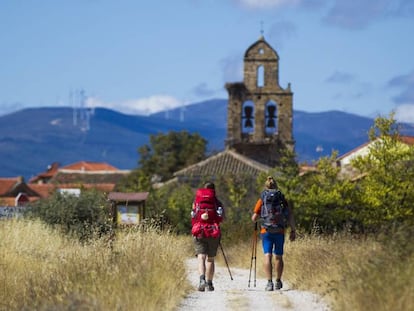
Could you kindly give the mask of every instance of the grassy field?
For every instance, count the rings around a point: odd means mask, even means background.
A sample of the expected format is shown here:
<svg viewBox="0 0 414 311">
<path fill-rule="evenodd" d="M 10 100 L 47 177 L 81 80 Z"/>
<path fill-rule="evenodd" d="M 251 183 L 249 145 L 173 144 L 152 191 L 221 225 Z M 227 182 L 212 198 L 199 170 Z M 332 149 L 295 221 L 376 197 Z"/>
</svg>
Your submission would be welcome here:
<svg viewBox="0 0 414 311">
<path fill-rule="evenodd" d="M 414 310 L 414 256 L 412 238 L 410 234 L 401 234 L 401 231 L 389 236 L 371 238 L 367 237 L 354 237 L 346 234 L 342 234 L 326 237 L 314 235 L 307 235 L 301 236 L 294 242 L 287 241 L 285 245 L 285 254 L 284 258 L 285 266 L 283 278 L 289 282 L 292 288 L 304 290 L 309 290 L 319 294 L 332 306 L 333 310 L 341 311 L 350 310 L 357 311 L 384 310 L 401 311 Z M 227 257 L 231 265 L 249 269 L 252 261 L 252 241 L 228 248 Z M 258 240 L 257 257 L 257 274 L 263 277 L 263 257 L 260 239 Z"/>
<path fill-rule="evenodd" d="M 92 244 L 82 245 L 74 240 L 68 239 L 38 222 L 17 221 L 1 221 L 0 226 L 0 269 L 0 310 L 143 310 L 173 310 L 189 288 L 185 275 L 184 258 L 188 257 L 188 241 L 165 233 L 160 234 L 154 230 L 119 234 L 112 249 L 103 241 L 96 241 Z"/>
<path fill-rule="evenodd" d="M 75 240 L 67 238 L 39 222 L 19 221 L 0 221 L 0 310 L 174 310 L 186 293 L 191 289 L 186 277 L 184 262 L 192 253 L 191 237 L 180 237 L 150 229 L 143 232 L 120 232 L 111 248 L 105 240 L 98 240 L 92 243 L 83 245 Z M 328 237 L 313 235 L 300 236 L 295 242 L 285 242 L 285 270 L 284 277 L 295 289 L 310 290 L 320 294 L 331 304 L 334 310 L 394 310 L 414 310 L 414 266 L 413 247 L 409 236 L 403 234 L 381 238 L 355 237 L 340 234 Z M 251 240 L 231 246 L 224 238 L 223 245 L 230 267 L 250 268 L 252 251 Z M 259 239 L 257 251 L 257 274 L 263 277 L 262 266 L 263 256 Z M 224 265 L 223 257 L 219 251 L 218 263 Z"/>
</svg>

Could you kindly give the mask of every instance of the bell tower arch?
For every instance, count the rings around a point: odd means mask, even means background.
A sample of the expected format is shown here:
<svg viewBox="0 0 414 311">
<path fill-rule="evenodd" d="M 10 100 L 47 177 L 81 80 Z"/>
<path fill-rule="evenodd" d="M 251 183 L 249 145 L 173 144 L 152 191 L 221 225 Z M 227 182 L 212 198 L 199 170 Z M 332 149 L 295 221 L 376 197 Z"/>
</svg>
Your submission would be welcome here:
<svg viewBox="0 0 414 311">
<path fill-rule="evenodd" d="M 279 85 L 279 57 L 277 53 L 265 40 L 262 36 L 247 49 L 244 56 L 244 82 L 226 83 L 225 87 L 228 92 L 228 114 L 226 148 L 233 149 L 243 155 L 270 166 L 277 166 L 282 149 L 287 148 L 293 151 L 294 143 L 292 131 L 293 105 L 293 94 L 289 85 L 284 89 Z"/>
</svg>

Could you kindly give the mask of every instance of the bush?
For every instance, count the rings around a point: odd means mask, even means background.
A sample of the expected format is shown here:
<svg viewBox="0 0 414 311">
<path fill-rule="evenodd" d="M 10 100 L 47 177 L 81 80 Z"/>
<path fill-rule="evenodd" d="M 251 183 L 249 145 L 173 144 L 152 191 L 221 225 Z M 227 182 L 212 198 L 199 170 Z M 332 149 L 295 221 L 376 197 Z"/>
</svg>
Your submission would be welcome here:
<svg viewBox="0 0 414 311">
<path fill-rule="evenodd" d="M 40 219 L 48 224 L 61 229 L 64 233 L 73 234 L 81 240 L 87 240 L 96 234 L 100 235 L 110 231 L 112 222 L 110 218 L 110 207 L 107 202 L 104 193 L 92 189 L 87 191 L 83 191 L 79 197 L 71 194 L 64 194 L 56 192 L 49 198 L 36 202 L 32 208 L 28 211 L 28 216 Z"/>
</svg>

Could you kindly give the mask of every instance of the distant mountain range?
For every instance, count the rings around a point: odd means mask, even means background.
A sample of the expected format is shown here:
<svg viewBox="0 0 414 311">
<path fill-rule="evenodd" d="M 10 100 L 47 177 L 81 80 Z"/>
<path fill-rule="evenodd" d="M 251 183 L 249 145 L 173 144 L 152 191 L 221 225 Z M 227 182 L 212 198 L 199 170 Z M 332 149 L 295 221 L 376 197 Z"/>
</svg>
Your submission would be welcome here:
<svg viewBox="0 0 414 311">
<path fill-rule="evenodd" d="M 98 108 L 91 110 L 75 110 L 71 108 L 29 108 L 0 117 L 0 177 L 8 177 L 23 176 L 27 179 L 45 170 L 53 161 L 65 165 L 84 160 L 89 161 L 106 162 L 121 169 L 132 169 L 138 166 L 138 148 L 145 144 L 149 144 L 149 135 L 173 131 L 186 130 L 190 132 L 197 132 L 209 142 L 209 152 L 219 151 L 223 150 L 226 137 L 227 115 L 227 100 L 217 99 L 193 104 L 188 106 L 158 113 L 148 116 L 126 115 L 113 110 Z M 373 119 L 337 111 L 314 113 L 294 111 L 293 124 L 298 160 L 310 162 L 335 150 L 342 154 L 362 144 L 368 140 L 367 132 L 373 124 Z M 404 125 L 404 134 L 414 135 L 414 126 Z"/>
</svg>

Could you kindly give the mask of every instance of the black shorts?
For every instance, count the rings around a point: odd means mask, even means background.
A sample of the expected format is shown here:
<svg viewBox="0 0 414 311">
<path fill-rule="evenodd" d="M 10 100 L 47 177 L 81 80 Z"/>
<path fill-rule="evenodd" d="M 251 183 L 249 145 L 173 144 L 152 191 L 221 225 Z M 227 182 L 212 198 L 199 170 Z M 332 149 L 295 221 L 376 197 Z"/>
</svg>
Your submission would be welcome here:
<svg viewBox="0 0 414 311">
<path fill-rule="evenodd" d="M 214 257 L 216 256 L 220 241 L 220 238 L 214 238 L 210 237 L 206 238 L 198 238 L 194 237 L 194 246 L 196 255 L 201 254 L 207 254 L 209 258 L 210 257 Z"/>
</svg>

